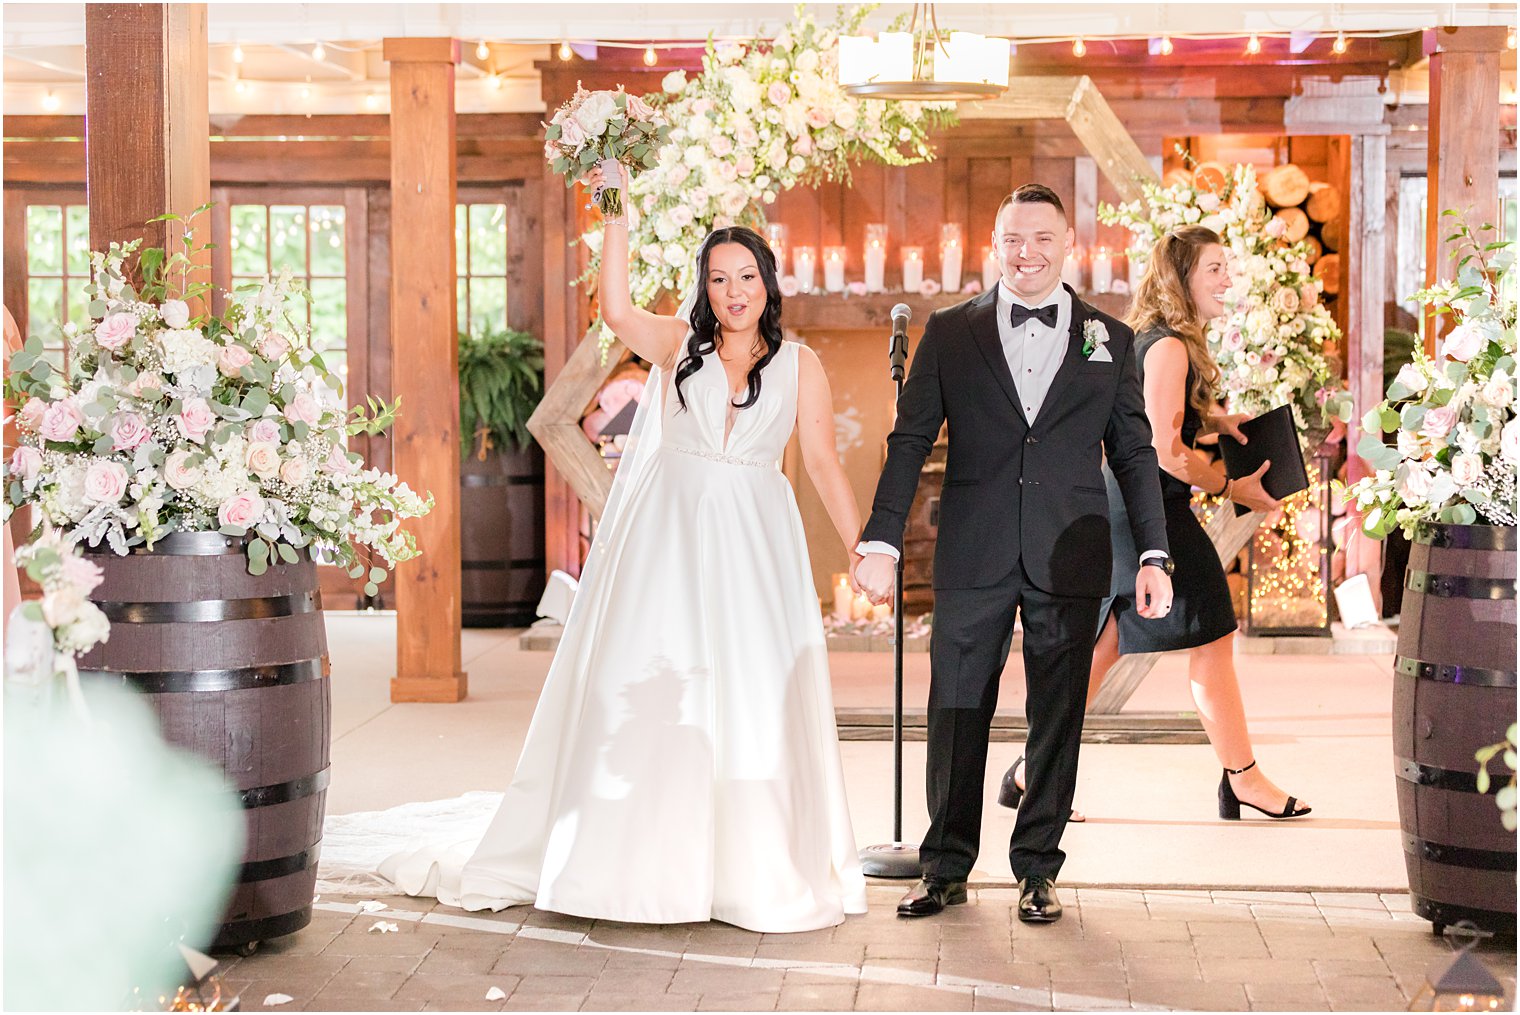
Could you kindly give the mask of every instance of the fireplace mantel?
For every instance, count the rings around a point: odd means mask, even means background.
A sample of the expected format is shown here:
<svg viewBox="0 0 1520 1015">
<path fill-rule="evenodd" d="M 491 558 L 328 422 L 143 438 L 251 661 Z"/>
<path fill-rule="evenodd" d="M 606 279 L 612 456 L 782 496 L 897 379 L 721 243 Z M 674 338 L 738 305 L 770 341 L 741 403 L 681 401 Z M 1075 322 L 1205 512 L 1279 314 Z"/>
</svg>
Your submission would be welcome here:
<svg viewBox="0 0 1520 1015">
<path fill-rule="evenodd" d="M 929 297 L 901 292 L 887 292 L 859 296 L 842 293 L 816 293 L 786 297 L 781 324 L 786 330 L 798 334 L 813 331 L 835 332 L 857 330 L 886 331 L 891 328 L 891 309 L 899 303 L 906 303 L 912 310 L 910 329 L 920 332 L 929 315 L 936 310 L 955 305 L 973 297 L 956 293 L 942 293 Z M 1114 293 L 1079 293 L 1084 301 L 1111 315 L 1121 316 L 1128 304 L 1128 296 Z"/>
</svg>

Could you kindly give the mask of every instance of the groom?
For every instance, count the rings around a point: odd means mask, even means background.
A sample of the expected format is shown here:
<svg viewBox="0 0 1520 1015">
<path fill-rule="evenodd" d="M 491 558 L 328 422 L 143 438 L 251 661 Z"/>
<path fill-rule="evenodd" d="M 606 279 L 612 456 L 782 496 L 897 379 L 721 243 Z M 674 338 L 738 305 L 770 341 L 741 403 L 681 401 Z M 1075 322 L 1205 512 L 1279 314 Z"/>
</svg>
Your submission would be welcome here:
<svg viewBox="0 0 1520 1015">
<path fill-rule="evenodd" d="M 1059 279 L 1073 236 L 1059 197 L 1047 187 L 1026 183 L 1002 202 L 992 237 L 1003 277 L 990 292 L 930 315 L 904 387 L 870 517 L 861 538 L 857 581 L 873 600 L 887 601 L 920 471 L 943 423 L 948 422 L 949 444 L 933 573 L 935 596 L 928 717 L 927 801 L 932 822 L 920 848 L 923 880 L 898 905 L 900 916 L 926 916 L 966 900 L 966 881 L 978 854 L 989 730 L 1017 610 L 1022 613 L 1027 691 L 1027 789 L 1010 844 L 1010 864 L 1020 883 L 1019 917 L 1026 922 L 1053 922 L 1062 914 L 1054 883 L 1065 855 L 1059 846 L 1072 804 L 1087 688 L 1101 601 L 1109 592 L 1111 561 L 1108 504 L 1100 465 L 1105 454 L 1120 487 L 1137 546 L 1148 547 L 1135 589 L 1142 617 L 1162 617 L 1171 605 L 1170 567 L 1157 465 L 1128 327 L 1080 301 Z"/>
</svg>

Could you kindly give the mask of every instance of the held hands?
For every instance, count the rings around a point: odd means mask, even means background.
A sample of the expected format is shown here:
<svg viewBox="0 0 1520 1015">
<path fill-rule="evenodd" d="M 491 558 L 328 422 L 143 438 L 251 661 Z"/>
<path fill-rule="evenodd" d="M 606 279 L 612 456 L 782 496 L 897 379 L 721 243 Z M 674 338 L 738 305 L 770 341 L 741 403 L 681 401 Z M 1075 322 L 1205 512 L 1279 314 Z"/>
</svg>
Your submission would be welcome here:
<svg viewBox="0 0 1520 1015">
<path fill-rule="evenodd" d="M 1157 619 L 1165 617 L 1170 611 L 1173 595 L 1171 580 L 1162 568 L 1143 564 L 1139 569 L 1136 580 L 1135 599 L 1139 615 L 1147 619 Z"/>
<path fill-rule="evenodd" d="M 892 596 L 895 580 L 896 563 L 888 553 L 869 553 L 862 558 L 852 553 L 853 561 L 851 573 L 852 585 L 867 596 L 872 603 L 878 605 L 888 602 Z"/>
<path fill-rule="evenodd" d="M 1247 476 L 1231 481 L 1229 489 L 1229 499 L 1254 511 L 1267 513 L 1280 507 L 1281 502 L 1269 494 L 1262 485 L 1262 480 L 1271 465 L 1270 460 L 1266 460 L 1256 471 Z"/>
</svg>

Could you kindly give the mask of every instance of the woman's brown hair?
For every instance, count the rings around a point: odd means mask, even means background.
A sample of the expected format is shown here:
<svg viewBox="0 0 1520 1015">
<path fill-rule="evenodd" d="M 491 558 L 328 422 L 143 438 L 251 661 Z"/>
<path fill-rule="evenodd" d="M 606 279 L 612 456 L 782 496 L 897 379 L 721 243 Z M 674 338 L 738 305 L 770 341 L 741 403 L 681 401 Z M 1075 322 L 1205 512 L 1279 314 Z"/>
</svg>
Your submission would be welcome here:
<svg viewBox="0 0 1520 1015">
<path fill-rule="evenodd" d="M 1125 323 L 1137 333 L 1160 326 L 1181 339 L 1186 349 L 1193 378 L 1188 391 L 1188 402 L 1205 417 L 1217 403 L 1216 392 L 1220 384 L 1220 371 L 1208 348 L 1205 332 L 1207 322 L 1200 319 L 1200 313 L 1192 297 L 1189 282 L 1206 246 L 1220 244 L 1221 240 L 1214 230 L 1191 224 L 1164 235 L 1152 250 L 1148 264 L 1135 292 Z"/>
</svg>

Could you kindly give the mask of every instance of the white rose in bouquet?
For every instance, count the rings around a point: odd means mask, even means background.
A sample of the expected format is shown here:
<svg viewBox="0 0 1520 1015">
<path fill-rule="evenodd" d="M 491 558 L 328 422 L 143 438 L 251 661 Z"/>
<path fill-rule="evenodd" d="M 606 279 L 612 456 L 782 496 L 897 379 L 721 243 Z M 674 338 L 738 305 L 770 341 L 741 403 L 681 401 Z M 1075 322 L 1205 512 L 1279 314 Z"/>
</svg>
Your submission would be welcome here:
<svg viewBox="0 0 1520 1015">
<path fill-rule="evenodd" d="M 590 94 L 575 113 L 573 119 L 591 138 L 598 138 L 606 132 L 609 121 L 617 111 L 615 100 L 611 92 L 599 92 Z"/>
</svg>

